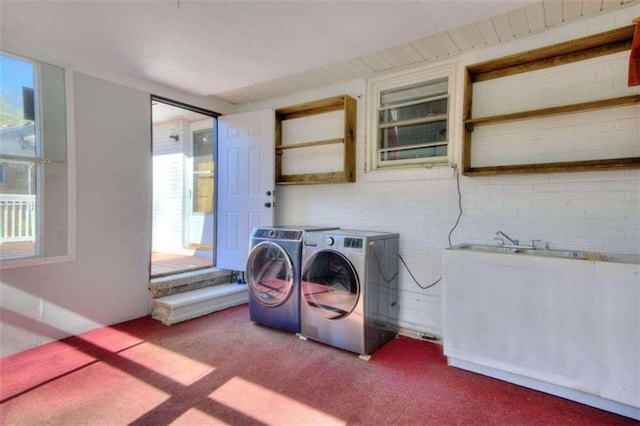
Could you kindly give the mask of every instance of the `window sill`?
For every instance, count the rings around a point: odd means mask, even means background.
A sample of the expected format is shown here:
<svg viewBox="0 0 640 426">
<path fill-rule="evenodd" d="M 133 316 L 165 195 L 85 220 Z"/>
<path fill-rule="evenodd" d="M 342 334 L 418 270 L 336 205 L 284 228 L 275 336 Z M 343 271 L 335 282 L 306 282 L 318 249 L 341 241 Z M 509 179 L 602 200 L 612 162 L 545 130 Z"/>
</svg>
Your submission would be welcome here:
<svg viewBox="0 0 640 426">
<path fill-rule="evenodd" d="M 46 265 L 51 264 L 70 262 L 75 261 L 75 256 L 69 255 L 60 255 L 62 256 L 42 257 L 34 257 L 15 259 L 0 260 L 0 270 L 4 270 L 28 267 L 33 267 Z"/>
<path fill-rule="evenodd" d="M 371 171 L 365 172 L 362 178 L 362 182 L 371 182 L 373 183 L 387 181 L 401 181 L 426 180 L 451 179 L 455 177 L 456 167 L 446 163 L 426 167 L 398 168 L 379 169 Z"/>
</svg>

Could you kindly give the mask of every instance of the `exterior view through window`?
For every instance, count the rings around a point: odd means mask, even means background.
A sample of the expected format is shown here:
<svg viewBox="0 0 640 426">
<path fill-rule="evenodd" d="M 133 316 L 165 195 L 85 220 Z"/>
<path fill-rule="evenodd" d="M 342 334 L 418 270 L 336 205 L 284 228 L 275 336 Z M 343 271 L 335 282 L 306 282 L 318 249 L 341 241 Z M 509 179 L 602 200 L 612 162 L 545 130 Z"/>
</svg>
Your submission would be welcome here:
<svg viewBox="0 0 640 426">
<path fill-rule="evenodd" d="M 382 91 L 380 95 L 379 112 L 379 128 L 378 165 L 388 164 L 404 160 L 408 163 L 417 162 L 422 163 L 427 159 L 447 158 L 448 81 L 445 77 L 438 80 L 414 84 L 409 86 Z"/>
<path fill-rule="evenodd" d="M 0 262 L 24 258 L 60 256 L 68 254 L 68 206 L 66 106 L 65 71 L 60 67 L 0 51 Z"/>
<path fill-rule="evenodd" d="M 156 277 L 194 270 L 214 267 L 215 251 L 215 164 L 217 139 L 216 134 L 216 118 L 199 111 L 163 102 L 154 97 L 152 104 L 153 139 L 152 143 L 153 163 L 153 211 L 151 276 Z"/>
<path fill-rule="evenodd" d="M 419 168 L 448 163 L 451 153 L 448 146 L 452 130 L 449 125 L 451 86 L 454 74 L 453 68 L 447 67 L 436 72 L 414 72 L 395 77 L 380 77 L 369 82 L 370 133 L 371 137 L 367 139 L 370 147 L 367 170 L 372 171 L 387 168 Z"/>
</svg>

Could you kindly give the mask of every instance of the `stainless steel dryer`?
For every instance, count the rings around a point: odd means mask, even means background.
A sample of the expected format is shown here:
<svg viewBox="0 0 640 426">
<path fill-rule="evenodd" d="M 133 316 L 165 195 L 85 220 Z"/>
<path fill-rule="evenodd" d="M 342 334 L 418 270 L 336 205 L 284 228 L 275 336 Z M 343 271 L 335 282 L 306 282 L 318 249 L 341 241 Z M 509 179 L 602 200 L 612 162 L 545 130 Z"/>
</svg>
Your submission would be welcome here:
<svg viewBox="0 0 640 426">
<path fill-rule="evenodd" d="M 301 322 L 301 335 L 317 341 L 366 356 L 395 336 L 398 319 L 398 293 L 397 289 L 399 250 L 399 234 L 351 230 L 336 230 L 306 233 L 303 240 Z"/>
<path fill-rule="evenodd" d="M 249 291 L 249 311 L 251 320 L 264 325 L 296 333 L 300 333 L 300 285 L 302 244 L 303 236 L 307 230 L 314 230 L 331 229 L 326 227 L 314 227 L 289 226 L 285 227 L 276 227 L 254 228 L 250 237 L 249 252 L 245 273 Z"/>
</svg>

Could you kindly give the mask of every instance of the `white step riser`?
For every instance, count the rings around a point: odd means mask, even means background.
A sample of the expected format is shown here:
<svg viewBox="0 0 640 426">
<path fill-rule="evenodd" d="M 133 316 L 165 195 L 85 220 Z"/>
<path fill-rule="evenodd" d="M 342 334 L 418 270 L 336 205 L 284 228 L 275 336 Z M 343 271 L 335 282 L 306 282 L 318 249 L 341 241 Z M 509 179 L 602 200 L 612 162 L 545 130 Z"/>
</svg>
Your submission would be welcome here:
<svg viewBox="0 0 640 426">
<path fill-rule="evenodd" d="M 166 325 L 171 325 L 221 310 L 248 302 L 248 294 L 246 285 L 230 284 L 221 284 L 213 286 L 154 299 L 152 306 L 152 318 L 160 321 Z"/>
</svg>

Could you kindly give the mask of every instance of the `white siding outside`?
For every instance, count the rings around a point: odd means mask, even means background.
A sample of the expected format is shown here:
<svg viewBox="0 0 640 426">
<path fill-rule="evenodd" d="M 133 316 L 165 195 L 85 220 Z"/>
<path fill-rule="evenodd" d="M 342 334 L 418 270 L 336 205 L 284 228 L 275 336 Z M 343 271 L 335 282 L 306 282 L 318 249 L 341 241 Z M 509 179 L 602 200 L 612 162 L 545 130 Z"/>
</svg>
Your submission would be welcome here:
<svg viewBox="0 0 640 426">
<path fill-rule="evenodd" d="M 153 223 L 152 250 L 171 253 L 178 251 L 183 247 L 185 203 L 185 145 L 188 138 L 187 123 L 182 120 L 153 125 Z M 177 134 L 180 140 L 176 141 L 168 136 Z"/>
</svg>

